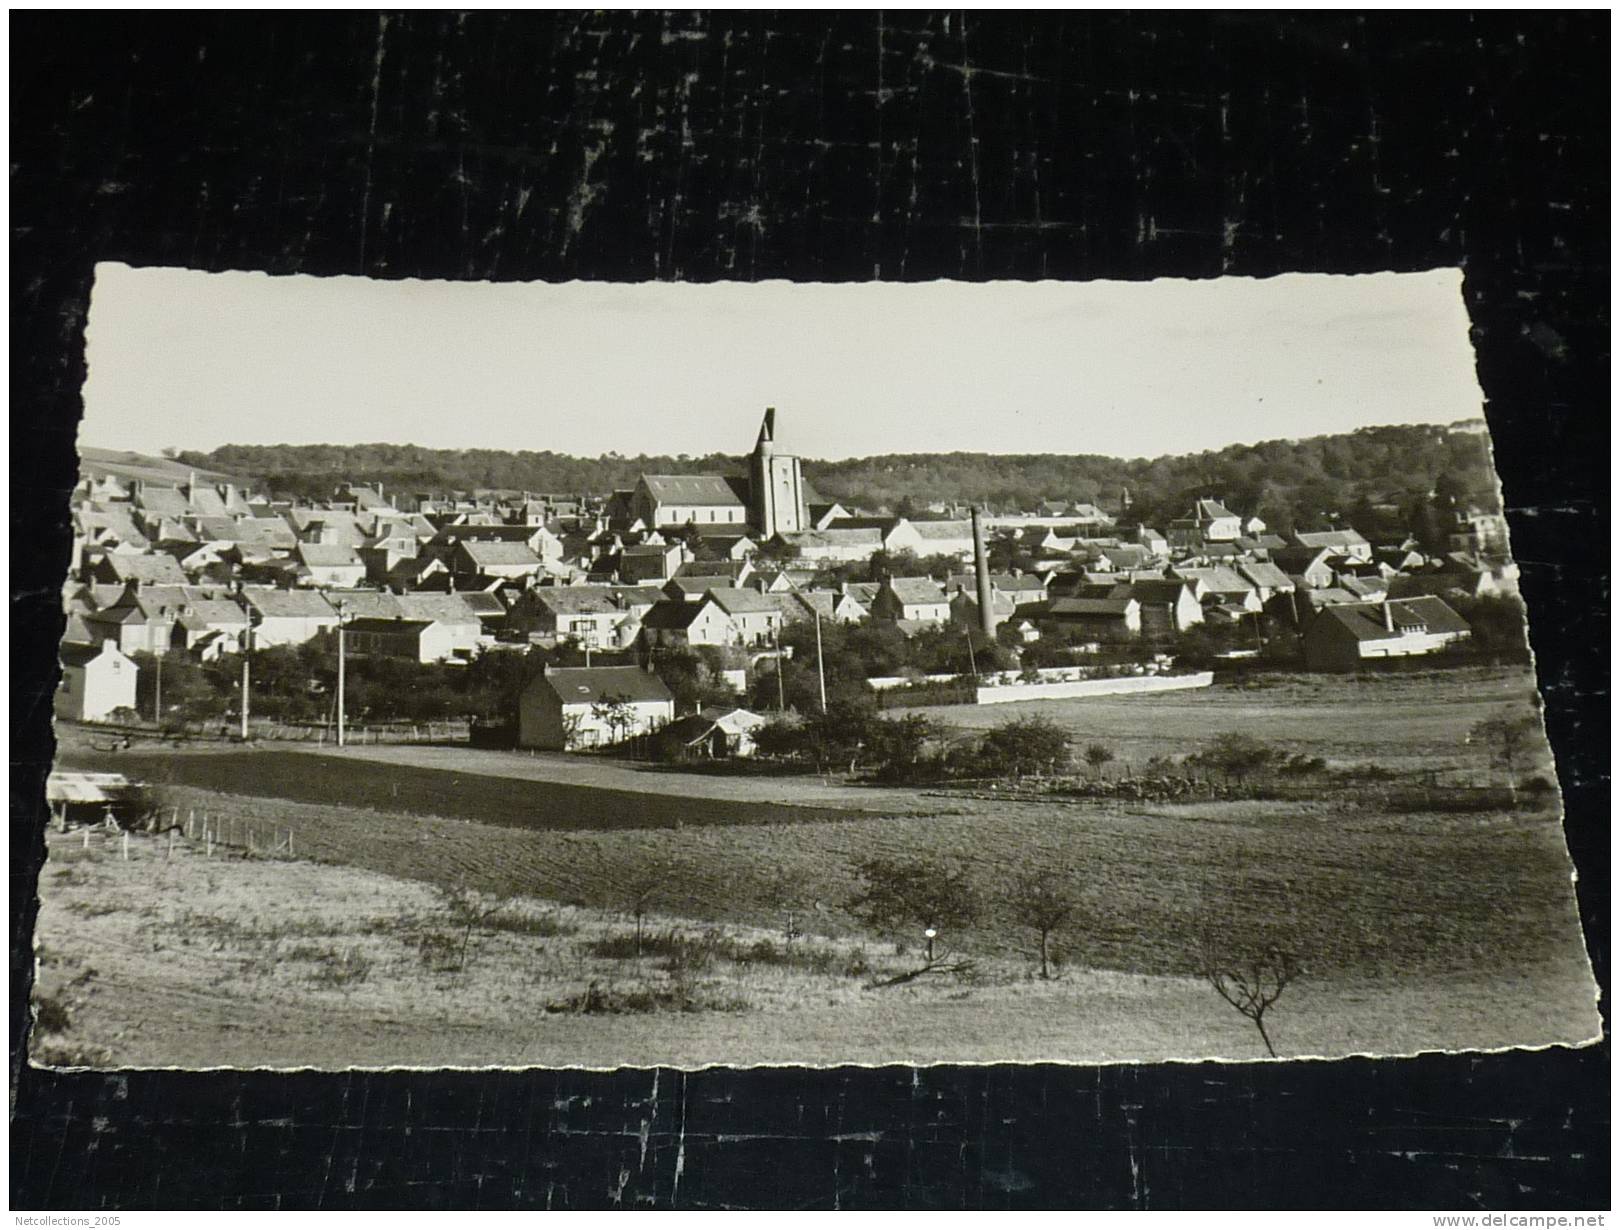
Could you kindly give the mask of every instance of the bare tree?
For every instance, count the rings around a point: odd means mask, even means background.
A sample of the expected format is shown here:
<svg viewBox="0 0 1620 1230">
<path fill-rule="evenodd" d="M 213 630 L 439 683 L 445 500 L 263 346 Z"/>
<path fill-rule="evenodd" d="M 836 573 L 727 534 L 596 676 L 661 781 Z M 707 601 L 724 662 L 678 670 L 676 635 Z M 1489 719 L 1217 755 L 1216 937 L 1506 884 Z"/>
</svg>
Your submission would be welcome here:
<svg viewBox="0 0 1620 1230">
<path fill-rule="evenodd" d="M 592 715 L 608 727 L 614 743 L 622 742 L 635 720 L 635 713 L 628 699 L 621 694 L 606 695 L 592 706 Z"/>
<path fill-rule="evenodd" d="M 1051 978 L 1049 950 L 1050 937 L 1070 920 L 1076 909 L 1076 903 L 1062 875 L 1051 869 L 1021 876 L 1016 884 L 1012 900 L 1012 907 L 1019 923 L 1035 931 L 1039 940 L 1040 976 L 1043 980 Z"/>
<path fill-rule="evenodd" d="M 1205 935 L 1200 952 L 1200 971 L 1220 997 L 1255 1025 L 1270 1056 L 1275 1059 L 1277 1055 L 1265 1025 L 1265 1015 L 1300 972 L 1296 957 L 1273 943 L 1246 959 L 1227 956 L 1214 937 Z"/>
<path fill-rule="evenodd" d="M 635 923 L 636 957 L 640 958 L 643 954 L 644 925 L 650 906 L 667 878 L 659 872 L 647 872 L 637 877 L 627 887 L 628 904 Z"/>
<path fill-rule="evenodd" d="M 1479 722 L 1470 730 L 1469 741 L 1484 744 L 1493 764 L 1503 769 L 1506 774 L 1511 799 L 1517 804 L 1517 780 L 1519 771 L 1533 749 L 1536 735 L 1541 728 L 1532 716 L 1503 714 Z"/>
<path fill-rule="evenodd" d="M 493 918 L 501 913 L 511 902 L 510 895 L 488 900 L 465 885 L 460 883 L 440 888 L 438 893 L 441 905 L 449 915 L 451 923 L 460 936 L 456 970 L 465 970 L 472 936 L 475 931 L 481 929 Z"/>
</svg>

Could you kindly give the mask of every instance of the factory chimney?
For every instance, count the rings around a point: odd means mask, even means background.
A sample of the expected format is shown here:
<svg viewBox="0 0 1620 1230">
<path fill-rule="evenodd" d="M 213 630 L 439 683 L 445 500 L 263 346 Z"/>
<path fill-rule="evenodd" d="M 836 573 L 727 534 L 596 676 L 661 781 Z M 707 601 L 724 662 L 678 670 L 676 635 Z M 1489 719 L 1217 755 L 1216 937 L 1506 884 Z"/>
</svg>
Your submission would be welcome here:
<svg viewBox="0 0 1620 1230">
<path fill-rule="evenodd" d="M 984 529 L 979 508 L 975 505 L 971 510 L 971 521 L 974 549 L 976 592 L 981 628 L 987 637 L 993 637 L 996 632 L 992 602 L 992 593 Z"/>
</svg>

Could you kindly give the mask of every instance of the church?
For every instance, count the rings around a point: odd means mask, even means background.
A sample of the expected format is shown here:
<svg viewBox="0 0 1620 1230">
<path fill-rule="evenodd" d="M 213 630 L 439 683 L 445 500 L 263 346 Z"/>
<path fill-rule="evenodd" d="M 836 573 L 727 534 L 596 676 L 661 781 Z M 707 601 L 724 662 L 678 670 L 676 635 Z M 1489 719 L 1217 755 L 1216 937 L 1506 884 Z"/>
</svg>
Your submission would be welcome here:
<svg viewBox="0 0 1620 1230">
<path fill-rule="evenodd" d="M 690 524 L 701 527 L 734 525 L 763 543 L 779 533 L 795 533 L 811 528 L 810 506 L 812 494 L 803 477 L 800 458 L 775 450 L 775 408 L 767 408 L 745 478 L 716 475 L 641 475 L 631 498 L 631 513 L 649 528 L 672 529 Z"/>
</svg>

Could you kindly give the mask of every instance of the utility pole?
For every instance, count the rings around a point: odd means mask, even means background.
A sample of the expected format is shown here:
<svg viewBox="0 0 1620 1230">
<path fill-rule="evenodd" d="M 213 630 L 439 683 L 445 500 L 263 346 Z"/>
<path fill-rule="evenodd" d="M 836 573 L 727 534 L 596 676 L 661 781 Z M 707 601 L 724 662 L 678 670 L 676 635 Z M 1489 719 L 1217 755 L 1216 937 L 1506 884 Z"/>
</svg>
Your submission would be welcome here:
<svg viewBox="0 0 1620 1230">
<path fill-rule="evenodd" d="M 340 748 L 345 747 L 345 684 L 346 662 L 344 624 L 344 602 L 340 599 L 336 604 L 338 619 L 338 659 L 336 709 L 336 745 Z"/>
<path fill-rule="evenodd" d="M 149 621 L 148 625 L 148 647 L 154 658 L 155 675 L 154 684 L 154 724 L 161 728 L 162 722 L 162 707 L 161 703 L 162 693 L 162 677 L 161 673 L 162 655 L 158 653 L 154 645 L 154 638 L 153 627 Z"/>
<path fill-rule="evenodd" d="M 785 686 L 783 674 L 783 663 L 780 640 L 780 629 L 773 629 L 775 653 L 775 670 L 777 678 L 779 698 L 778 713 L 785 713 Z"/>
<path fill-rule="evenodd" d="M 827 712 L 827 703 L 822 649 L 821 626 L 819 610 L 814 610 L 818 676 L 820 707 L 821 713 L 825 716 Z"/>
<path fill-rule="evenodd" d="M 249 740 L 250 697 L 250 659 L 252 643 L 252 627 L 251 622 L 243 632 L 241 640 L 242 661 L 240 719 L 240 730 L 241 738 L 244 743 Z"/>
<path fill-rule="evenodd" d="M 812 613 L 815 620 L 815 628 L 817 655 L 818 683 L 821 713 L 825 716 L 827 709 L 824 664 L 822 648 L 820 610 L 811 604 Z M 792 591 L 803 599 L 803 593 L 788 574 L 785 565 L 781 573 Z M 778 658 L 778 668 L 780 672 L 780 658 Z"/>
</svg>

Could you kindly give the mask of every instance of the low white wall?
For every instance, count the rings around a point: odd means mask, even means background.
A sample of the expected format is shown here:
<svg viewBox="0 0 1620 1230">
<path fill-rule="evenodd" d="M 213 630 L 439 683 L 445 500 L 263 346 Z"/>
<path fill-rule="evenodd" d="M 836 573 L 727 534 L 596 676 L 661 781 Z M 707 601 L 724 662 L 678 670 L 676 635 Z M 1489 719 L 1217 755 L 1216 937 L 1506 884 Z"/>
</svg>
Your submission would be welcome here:
<svg viewBox="0 0 1620 1230">
<path fill-rule="evenodd" d="M 884 691 L 904 686 L 931 683 L 948 683 L 960 680 L 962 676 L 958 674 L 937 674 L 912 677 L 874 677 L 867 680 L 868 685 L 875 690 Z M 1039 668 L 1038 673 L 1041 679 L 1041 686 L 1063 682 L 1094 682 L 1083 678 L 1085 673 L 1096 668 L 1082 665 L 1067 667 Z M 980 677 L 995 685 L 1010 685 L 1018 683 L 1021 678 L 1021 671 L 1002 671 L 998 672 L 984 672 Z"/>
<path fill-rule="evenodd" d="M 1073 698 L 1106 695 L 1157 692 L 1208 687 L 1213 681 L 1213 672 L 1202 672 L 1197 674 L 1168 676 L 1137 676 L 1097 679 L 1068 683 L 1014 684 L 976 689 L 976 700 L 979 705 L 1025 701 Z"/>
</svg>

